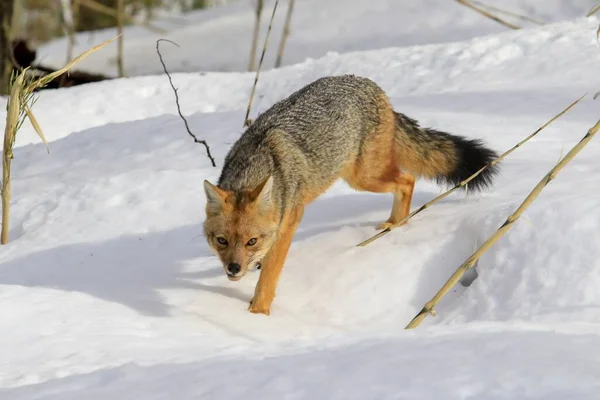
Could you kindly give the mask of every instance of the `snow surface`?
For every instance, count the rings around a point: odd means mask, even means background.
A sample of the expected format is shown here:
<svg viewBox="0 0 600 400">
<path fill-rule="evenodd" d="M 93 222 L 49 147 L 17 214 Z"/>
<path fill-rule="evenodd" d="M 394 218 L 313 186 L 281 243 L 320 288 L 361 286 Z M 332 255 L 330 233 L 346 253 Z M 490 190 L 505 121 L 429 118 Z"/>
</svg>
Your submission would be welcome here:
<svg viewBox="0 0 600 400">
<path fill-rule="evenodd" d="M 15 149 L 11 211 L 11 243 L 0 250 L 0 399 L 227 399 L 241 397 L 252 399 L 597 399 L 600 388 L 600 220 L 598 201 L 600 141 L 594 140 L 553 181 L 507 235 L 479 260 L 476 279 L 468 288 L 459 284 L 417 331 L 402 330 L 459 265 L 512 213 L 542 176 L 583 136 L 599 117 L 600 103 L 590 97 L 507 159 L 493 189 L 474 196 L 453 195 L 419 215 L 407 225 L 363 249 L 353 246 L 373 234 L 375 225 L 389 216 L 391 196 L 354 192 L 340 182 L 309 207 L 292 246 L 270 316 L 248 314 L 247 306 L 259 273 L 252 273 L 239 282 L 229 282 L 200 234 L 205 208 L 202 179 L 216 180 L 220 170 L 210 166 L 202 147 L 192 142 L 177 114 L 165 75 L 122 79 L 79 87 L 43 92 L 33 109 L 50 142 L 49 156 L 29 125 L 24 126 Z M 430 126 L 483 139 L 496 150 L 504 152 L 584 93 L 600 89 L 600 49 L 594 36 L 599 22 L 594 16 L 485 36 L 488 28 L 471 29 L 468 40 L 328 55 L 262 74 L 253 116 L 306 83 L 325 75 L 351 72 L 373 78 L 388 92 L 396 108 Z M 174 73 L 183 108 L 195 133 L 209 141 L 220 168 L 228 148 L 239 137 L 253 73 Z M 197 14 L 218 29 L 228 14 L 236 22 L 244 6 L 234 5 Z M 413 27 L 419 27 L 416 17 L 447 32 L 455 30 L 441 12 L 432 16 L 414 4 Z M 428 182 L 418 182 L 412 206 L 417 208 L 442 190 Z M 318 32 L 316 19 L 311 34 L 344 48 L 347 39 L 343 32 L 328 32 L 335 20 Z M 406 33 L 400 23 L 375 31 L 373 47 Z M 574 9 L 570 1 L 550 1 L 546 7 L 557 21 Z M 140 54 L 150 72 L 161 67 L 150 46 Z M 298 21 L 309 21 L 314 11 L 298 7 Z M 379 2 L 384 16 L 398 2 Z M 351 2 L 359 12 L 374 2 Z M 353 12 L 350 6 L 338 15 L 342 22 Z M 334 2 L 322 12 L 336 17 Z M 375 17 L 362 16 L 372 26 L 379 25 Z M 175 70 L 179 61 L 165 57 Z"/>
<path fill-rule="evenodd" d="M 289 65 L 324 56 L 332 52 L 344 52 L 451 42 L 470 39 L 481 35 L 504 32 L 506 28 L 451 0 L 412 1 L 408 0 L 303 0 L 295 2 L 290 34 L 282 63 Z M 255 0 L 236 0 L 227 5 L 185 15 L 159 16 L 151 24 L 165 31 L 161 34 L 142 27 L 130 27 L 124 34 L 125 52 L 124 63 L 127 76 L 162 73 L 162 67 L 156 62 L 155 45 L 157 39 L 165 38 L 176 42 L 181 48 L 164 46 L 163 52 L 172 65 L 172 70 L 180 72 L 214 71 L 247 71 L 250 48 L 255 20 Z M 492 5 L 546 22 L 556 22 L 585 16 L 598 0 L 484 0 L 486 4 Z M 85 70 L 117 76 L 116 42 L 107 47 L 105 52 L 93 54 L 79 65 Z M 265 55 L 264 68 L 273 68 L 282 32 L 289 0 L 280 0 L 276 13 L 269 41 L 271 50 Z M 60 67 L 64 65 L 67 52 L 67 40 L 59 39 L 40 47 L 38 55 L 45 65 Z M 76 55 L 94 45 L 114 37 L 117 33 L 114 28 L 77 35 Z M 275 0 L 267 0 L 264 7 L 259 40 L 261 50 Z M 504 18 L 519 26 L 537 26 L 502 14 Z M 260 49 L 256 57 L 260 58 Z"/>
</svg>

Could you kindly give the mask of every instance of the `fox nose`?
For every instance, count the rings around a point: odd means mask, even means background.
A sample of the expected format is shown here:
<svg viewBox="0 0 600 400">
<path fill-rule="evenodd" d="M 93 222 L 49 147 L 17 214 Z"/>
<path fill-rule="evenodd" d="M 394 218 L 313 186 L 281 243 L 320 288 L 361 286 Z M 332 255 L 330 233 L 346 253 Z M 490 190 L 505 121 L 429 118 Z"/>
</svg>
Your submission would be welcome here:
<svg viewBox="0 0 600 400">
<path fill-rule="evenodd" d="M 229 265 L 228 263 L 227 271 L 228 271 L 230 275 L 235 275 L 241 271 L 241 267 L 239 264 L 235 263 L 230 263 Z"/>
</svg>

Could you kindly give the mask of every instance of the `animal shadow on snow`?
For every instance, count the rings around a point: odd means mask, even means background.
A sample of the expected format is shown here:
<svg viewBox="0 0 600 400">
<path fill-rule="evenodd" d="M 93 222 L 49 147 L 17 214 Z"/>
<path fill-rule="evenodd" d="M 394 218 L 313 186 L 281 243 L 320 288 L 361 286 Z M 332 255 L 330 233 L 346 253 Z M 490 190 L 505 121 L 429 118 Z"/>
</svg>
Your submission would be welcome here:
<svg viewBox="0 0 600 400">
<path fill-rule="evenodd" d="M 125 235 L 107 241 L 95 243 L 79 243 L 60 246 L 15 258 L 0 265 L 0 284 L 50 288 L 70 292 L 81 292 L 103 300 L 118 303 L 133 309 L 144 315 L 166 316 L 170 314 L 170 307 L 159 291 L 183 289 L 205 291 L 246 302 L 250 300 L 249 295 L 236 288 L 219 286 L 219 278 L 227 282 L 218 259 L 212 255 L 202 235 L 201 221 L 171 230 L 145 234 Z M 379 212 L 383 219 L 387 218 L 392 197 L 359 193 L 352 193 L 347 195 L 321 198 L 308 207 L 295 240 L 303 240 L 328 231 L 334 231 L 349 224 L 343 222 L 352 219 L 370 228 L 379 221 L 367 221 L 360 215 L 370 212 Z M 430 192 L 422 195 L 415 193 L 418 202 L 430 197 Z M 210 279 L 210 285 L 202 281 Z M 374 228 L 367 233 L 375 233 Z"/>
</svg>

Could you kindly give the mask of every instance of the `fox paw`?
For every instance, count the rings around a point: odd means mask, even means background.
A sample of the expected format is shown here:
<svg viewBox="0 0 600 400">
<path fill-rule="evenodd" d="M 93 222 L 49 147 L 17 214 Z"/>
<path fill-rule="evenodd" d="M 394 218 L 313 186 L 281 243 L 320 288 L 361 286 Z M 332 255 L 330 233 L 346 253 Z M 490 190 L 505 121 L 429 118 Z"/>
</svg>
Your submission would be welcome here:
<svg viewBox="0 0 600 400">
<path fill-rule="evenodd" d="M 251 313 L 258 314 L 270 315 L 270 307 L 260 303 L 261 302 L 255 302 L 253 298 L 250 302 L 248 309 Z"/>
<path fill-rule="evenodd" d="M 389 220 L 387 221 L 382 223 L 376 226 L 376 230 L 384 230 L 389 228 L 393 226 L 396 222 L 390 221 Z M 406 222 L 403 223 L 395 227 L 396 228 L 402 226 L 406 224 Z"/>
</svg>

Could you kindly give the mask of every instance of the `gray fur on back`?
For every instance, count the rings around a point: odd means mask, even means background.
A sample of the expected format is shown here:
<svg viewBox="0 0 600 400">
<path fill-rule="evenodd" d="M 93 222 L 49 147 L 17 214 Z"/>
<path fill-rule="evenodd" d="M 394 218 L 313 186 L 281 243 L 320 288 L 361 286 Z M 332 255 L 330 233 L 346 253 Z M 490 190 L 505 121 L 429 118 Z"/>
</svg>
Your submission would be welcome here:
<svg viewBox="0 0 600 400">
<path fill-rule="evenodd" d="M 223 189 L 238 193 L 255 187 L 270 175 L 274 177 L 273 195 L 281 208 L 292 207 L 301 200 L 306 182 L 310 182 L 311 189 L 328 187 L 337 179 L 346 162 L 355 158 L 364 139 L 378 124 L 377 101 L 384 91 L 370 79 L 349 75 L 320 78 L 277 103 L 260 115 L 232 147 L 227 156 L 218 184 Z"/>
</svg>

